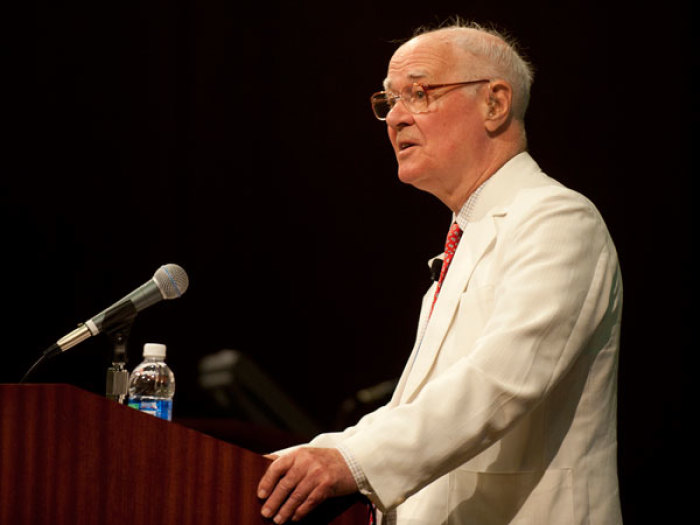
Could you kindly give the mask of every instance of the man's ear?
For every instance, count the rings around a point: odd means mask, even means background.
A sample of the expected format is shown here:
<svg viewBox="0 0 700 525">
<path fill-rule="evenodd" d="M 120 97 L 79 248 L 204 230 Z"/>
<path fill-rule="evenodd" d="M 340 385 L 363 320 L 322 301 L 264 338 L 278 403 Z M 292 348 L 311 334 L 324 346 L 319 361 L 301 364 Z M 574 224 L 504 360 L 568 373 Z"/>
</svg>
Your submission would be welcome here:
<svg viewBox="0 0 700 525">
<path fill-rule="evenodd" d="M 496 133 L 509 120 L 511 115 L 512 89 L 509 83 L 503 80 L 498 79 L 491 82 L 488 87 L 487 115 L 484 122 L 488 133 Z"/>
</svg>

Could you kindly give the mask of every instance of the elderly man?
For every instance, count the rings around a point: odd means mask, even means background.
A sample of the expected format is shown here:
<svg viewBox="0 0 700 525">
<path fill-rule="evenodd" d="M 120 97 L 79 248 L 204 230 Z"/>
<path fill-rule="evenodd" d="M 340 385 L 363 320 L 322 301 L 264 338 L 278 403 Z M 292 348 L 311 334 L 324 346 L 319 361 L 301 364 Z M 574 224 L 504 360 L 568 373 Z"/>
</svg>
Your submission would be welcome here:
<svg viewBox="0 0 700 525">
<path fill-rule="evenodd" d="M 260 482 L 258 496 L 265 500 L 262 513 L 278 523 L 302 517 L 325 498 L 360 491 L 376 505 L 384 524 L 496 524 L 571 525 L 621 523 L 616 466 L 616 390 L 622 287 L 615 249 L 601 216 L 588 200 L 545 175 L 526 151 L 524 119 L 532 76 L 529 66 L 500 35 L 476 26 L 443 28 L 418 35 L 398 48 L 390 62 L 384 91 L 372 96 L 373 111 L 386 124 L 398 163 L 398 178 L 436 196 L 454 213 L 439 276 L 424 298 L 416 343 L 391 401 L 343 432 L 320 435 L 308 445 L 279 453 Z"/>
</svg>

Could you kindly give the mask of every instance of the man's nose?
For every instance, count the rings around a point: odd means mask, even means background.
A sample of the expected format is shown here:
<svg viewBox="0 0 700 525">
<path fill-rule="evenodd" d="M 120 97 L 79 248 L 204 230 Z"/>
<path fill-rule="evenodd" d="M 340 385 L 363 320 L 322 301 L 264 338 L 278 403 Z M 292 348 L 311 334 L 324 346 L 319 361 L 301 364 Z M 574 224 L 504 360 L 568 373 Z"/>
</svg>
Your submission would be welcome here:
<svg viewBox="0 0 700 525">
<path fill-rule="evenodd" d="M 409 125 L 413 124 L 414 120 L 413 115 L 407 108 L 402 99 L 399 98 L 396 103 L 390 110 L 386 117 L 386 124 L 395 129 L 401 129 Z"/>
</svg>

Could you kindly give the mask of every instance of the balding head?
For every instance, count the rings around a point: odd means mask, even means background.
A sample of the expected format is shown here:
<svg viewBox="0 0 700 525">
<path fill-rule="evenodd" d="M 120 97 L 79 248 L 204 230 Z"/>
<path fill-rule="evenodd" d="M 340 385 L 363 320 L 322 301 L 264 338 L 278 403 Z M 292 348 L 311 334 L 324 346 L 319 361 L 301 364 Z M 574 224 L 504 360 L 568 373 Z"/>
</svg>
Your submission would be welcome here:
<svg viewBox="0 0 700 525">
<path fill-rule="evenodd" d="M 524 62 L 501 37 L 476 28 L 450 27 L 420 34 L 399 47 L 391 59 L 384 84 L 387 92 L 373 95 L 381 114 L 385 116 L 389 136 L 398 161 L 400 180 L 435 195 L 454 211 L 458 210 L 472 192 L 513 156 L 526 149 L 526 137 L 522 118 L 526 109 L 531 75 Z"/>
<path fill-rule="evenodd" d="M 464 71 L 477 77 L 490 78 L 500 78 L 508 82 L 513 89 L 512 112 L 513 116 L 516 120 L 523 121 L 530 98 L 530 91 L 534 76 L 532 66 L 520 55 L 515 42 L 498 32 L 473 23 L 461 23 L 433 30 L 421 30 L 412 40 L 436 37 L 447 42 L 451 42 L 460 49 L 466 52 L 464 63 Z"/>
</svg>

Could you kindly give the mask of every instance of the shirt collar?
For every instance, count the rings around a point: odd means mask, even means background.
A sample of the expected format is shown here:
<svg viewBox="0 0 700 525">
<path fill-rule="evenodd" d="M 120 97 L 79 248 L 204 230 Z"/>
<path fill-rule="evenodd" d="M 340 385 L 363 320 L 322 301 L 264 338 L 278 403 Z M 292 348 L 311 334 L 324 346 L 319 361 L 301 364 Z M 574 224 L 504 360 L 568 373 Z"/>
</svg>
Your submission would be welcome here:
<svg viewBox="0 0 700 525">
<path fill-rule="evenodd" d="M 471 216 L 479 196 L 485 186 L 490 179 L 487 179 L 472 193 L 456 215 L 453 212 L 453 222 L 457 222 L 460 228 L 464 231 L 471 219 Z"/>
</svg>

